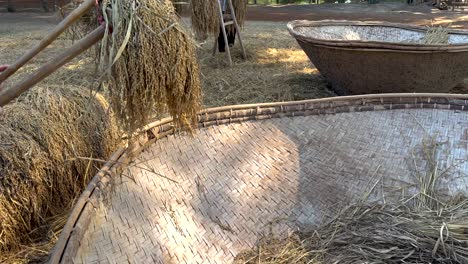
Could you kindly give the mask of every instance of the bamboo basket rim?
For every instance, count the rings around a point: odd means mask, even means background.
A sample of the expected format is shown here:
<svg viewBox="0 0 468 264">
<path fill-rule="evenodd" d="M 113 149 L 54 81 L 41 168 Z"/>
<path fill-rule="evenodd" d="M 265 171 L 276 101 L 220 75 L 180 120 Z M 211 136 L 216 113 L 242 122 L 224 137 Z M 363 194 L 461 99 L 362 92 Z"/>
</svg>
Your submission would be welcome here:
<svg viewBox="0 0 468 264">
<path fill-rule="evenodd" d="M 309 44 L 339 48 L 373 50 L 392 50 L 402 52 L 415 52 L 426 53 L 449 52 L 461 52 L 468 51 L 468 43 L 442 44 L 430 44 L 387 42 L 359 40 L 326 40 L 303 35 L 296 32 L 296 27 L 303 27 L 336 26 L 368 26 L 389 27 L 422 32 L 427 31 L 427 28 L 423 26 L 409 25 L 405 24 L 375 21 L 364 21 L 330 20 L 311 21 L 307 20 L 295 20 L 288 22 L 287 27 L 290 34 L 296 39 Z M 449 34 L 468 35 L 468 30 L 458 29 L 448 29 Z"/>
<path fill-rule="evenodd" d="M 370 111 L 402 110 L 415 109 L 430 109 L 468 111 L 468 95 L 458 94 L 430 93 L 409 94 L 396 93 L 392 94 L 376 94 L 347 96 L 284 102 L 235 105 L 209 108 L 200 112 L 198 118 L 198 127 L 205 127 L 256 120 L 311 115 L 321 115 Z M 50 256 L 49 263 L 61 263 L 64 255 L 68 250 L 74 251 L 78 250 L 69 246 L 71 241 L 80 241 L 87 225 L 82 223 L 89 222 L 92 213 L 84 213 L 87 206 L 93 209 L 109 183 L 111 177 L 116 174 L 116 170 L 130 161 L 133 156 L 160 139 L 177 132 L 170 117 L 150 123 L 139 132 L 138 139 L 132 146 L 122 146 L 113 153 L 108 161 L 92 179 L 73 207 L 62 232 Z"/>
</svg>

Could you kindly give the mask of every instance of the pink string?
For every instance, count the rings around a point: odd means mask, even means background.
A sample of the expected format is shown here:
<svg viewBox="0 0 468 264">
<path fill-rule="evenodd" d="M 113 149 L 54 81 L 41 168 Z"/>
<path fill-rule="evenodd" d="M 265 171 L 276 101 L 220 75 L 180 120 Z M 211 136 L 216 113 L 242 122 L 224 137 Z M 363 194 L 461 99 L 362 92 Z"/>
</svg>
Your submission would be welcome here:
<svg viewBox="0 0 468 264">
<path fill-rule="evenodd" d="M 95 4 L 96 8 L 97 18 L 98 22 L 102 27 L 102 25 L 106 25 L 106 23 L 102 14 L 102 10 L 99 4 L 99 0 L 96 0 Z M 109 30 L 109 34 L 112 34 L 113 30 L 111 26 L 109 24 L 108 28 Z"/>
</svg>

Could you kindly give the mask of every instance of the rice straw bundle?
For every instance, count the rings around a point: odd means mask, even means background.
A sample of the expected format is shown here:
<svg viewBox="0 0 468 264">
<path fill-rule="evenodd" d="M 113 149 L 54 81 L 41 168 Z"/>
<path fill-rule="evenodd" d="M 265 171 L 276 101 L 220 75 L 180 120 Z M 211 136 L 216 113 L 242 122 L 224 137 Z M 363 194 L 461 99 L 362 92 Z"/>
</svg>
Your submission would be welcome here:
<svg viewBox="0 0 468 264">
<path fill-rule="evenodd" d="M 171 0 L 172 4 L 173 3 L 176 13 L 180 16 L 186 15 L 186 13 L 188 10 L 189 4 L 188 0 L 182 1 L 184 0 Z"/>
<path fill-rule="evenodd" d="M 191 15 L 192 27 L 198 39 L 204 40 L 211 35 L 217 37 L 220 31 L 220 24 L 218 0 L 191 0 Z M 232 2 L 238 24 L 242 27 L 244 23 L 246 14 L 248 1 L 246 0 L 231 0 Z M 228 4 L 226 2 L 226 14 L 231 14 L 230 9 Z M 235 28 L 232 26 L 227 26 L 228 31 L 231 31 Z"/>
<path fill-rule="evenodd" d="M 248 0 L 231 0 L 236 14 L 236 18 L 238 23 L 240 27 L 243 27 L 244 24 L 247 11 L 247 8 Z"/>
<path fill-rule="evenodd" d="M 199 40 L 205 40 L 209 36 L 216 36 L 219 34 L 220 26 L 219 7 L 218 0 L 192 0 L 190 4 L 192 28 L 196 35 Z"/>
<path fill-rule="evenodd" d="M 76 159 L 77 156 L 105 158 L 116 148 L 119 133 L 108 111 L 108 105 L 101 95 L 91 95 L 89 91 L 71 87 L 55 87 L 49 88 L 36 87 L 29 92 L 20 97 L 17 101 L 6 106 L 0 121 L 0 253 L 18 249 L 23 244 L 46 239 L 47 230 L 44 226 L 49 217 L 64 214 L 95 172 L 95 164 L 87 160 Z"/>
<path fill-rule="evenodd" d="M 104 39 L 102 49 L 106 51 L 101 56 L 101 63 L 111 79 L 109 86 L 111 104 L 125 131 L 130 135 L 135 131 L 148 123 L 156 114 L 169 113 L 179 126 L 188 126 L 196 121 L 196 114 L 200 108 L 200 99 L 201 95 L 199 66 L 196 57 L 195 44 L 190 35 L 181 25 L 170 0 L 130 1 L 112 0 L 109 4 L 112 10 L 112 14 L 106 17 L 113 29 L 112 38 Z M 107 10 L 106 5 L 102 9 Z"/>
</svg>

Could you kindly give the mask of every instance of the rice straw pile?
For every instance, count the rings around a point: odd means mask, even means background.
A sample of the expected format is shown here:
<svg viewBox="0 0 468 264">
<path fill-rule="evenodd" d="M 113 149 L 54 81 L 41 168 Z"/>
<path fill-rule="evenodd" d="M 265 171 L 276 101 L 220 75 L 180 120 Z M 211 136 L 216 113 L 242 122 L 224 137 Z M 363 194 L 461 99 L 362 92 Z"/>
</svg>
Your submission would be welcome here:
<svg viewBox="0 0 468 264">
<path fill-rule="evenodd" d="M 96 13 L 95 11 L 91 12 L 86 12 L 78 21 L 70 26 L 65 32 L 68 38 L 73 40 L 78 40 L 84 37 L 94 29 L 99 26 Z M 72 0 L 67 4 L 62 7 L 58 7 L 58 16 L 63 19 L 70 14 L 73 10 L 77 8 L 82 4 L 82 0 Z"/>
<path fill-rule="evenodd" d="M 22 249 L 24 245 L 48 240 L 52 237 L 47 237 L 51 218 L 66 214 L 75 199 L 100 165 L 77 157 L 88 157 L 105 159 L 115 148 L 119 139 L 119 133 L 108 111 L 108 105 L 101 95 L 91 95 L 89 90 L 69 87 L 36 87 L 22 96 L 15 102 L 5 106 L 3 114 L 0 118 L 0 261 L 9 252 Z"/>
<path fill-rule="evenodd" d="M 407 191 L 416 186 L 416 191 L 399 197 L 396 202 L 368 202 L 367 198 L 372 190 L 359 201 L 343 209 L 339 214 L 310 232 L 297 232 L 280 239 L 270 233 L 258 242 L 255 249 L 239 254 L 236 258 L 235 263 L 276 263 L 308 263 L 319 264 L 334 263 L 338 264 L 365 263 L 468 263 L 468 197 L 461 195 L 445 196 L 440 190 L 440 183 L 444 174 L 449 170 L 440 168 L 436 159 L 437 153 L 437 144 L 433 141 L 431 145 L 424 145 L 423 153 L 428 159 L 424 161 L 428 170 L 425 174 L 417 173 L 414 186 L 409 186 Z"/>
<path fill-rule="evenodd" d="M 200 72 L 196 56 L 196 46 L 189 33 L 181 25 L 170 0 L 130 1 L 113 0 L 108 3 L 113 12 L 105 17 L 113 29 L 113 34 L 102 42 L 101 67 L 107 72 L 110 82 L 108 81 L 111 104 L 123 128 L 129 135 L 145 125 L 158 114 L 169 113 L 179 126 L 189 126 L 196 121 L 196 114 L 200 108 L 201 89 L 200 84 Z M 107 6 L 103 6 L 103 10 L 107 10 Z"/>
</svg>

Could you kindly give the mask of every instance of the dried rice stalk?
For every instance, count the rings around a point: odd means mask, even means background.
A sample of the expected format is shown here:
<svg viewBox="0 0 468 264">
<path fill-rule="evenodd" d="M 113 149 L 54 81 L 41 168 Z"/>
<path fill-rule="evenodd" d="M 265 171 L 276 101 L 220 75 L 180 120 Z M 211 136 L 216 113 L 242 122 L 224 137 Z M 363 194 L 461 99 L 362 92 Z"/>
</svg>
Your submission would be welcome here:
<svg viewBox="0 0 468 264">
<path fill-rule="evenodd" d="M 97 16 L 95 10 L 90 11 L 92 12 L 88 12 L 80 18 L 77 22 L 73 24 L 67 29 L 65 33 L 66 33 L 68 38 L 74 40 L 78 40 L 84 37 L 99 26 L 99 24 L 97 20 Z M 63 19 L 71 13 L 75 9 L 79 7 L 82 3 L 82 0 L 73 0 L 64 6 L 59 8 L 57 12 L 59 17 Z"/>
<path fill-rule="evenodd" d="M 191 13 L 192 27 L 196 34 L 198 39 L 204 40 L 211 35 L 217 37 L 220 31 L 220 24 L 218 0 L 191 0 Z M 236 14 L 236 18 L 240 27 L 244 26 L 245 17 L 247 9 L 248 0 L 231 0 L 233 5 L 234 10 Z M 231 14 L 230 9 L 228 3 L 226 3 L 226 14 Z M 226 30 L 231 31 L 235 28 L 232 26 L 228 26 Z"/>
<path fill-rule="evenodd" d="M 189 8 L 189 4 L 188 0 L 171 0 L 171 1 L 173 4 L 176 12 L 179 16 L 183 16 L 183 15 L 187 14 L 188 8 Z"/>
<path fill-rule="evenodd" d="M 274 264 L 331 263 L 342 264 L 365 263 L 380 263 L 384 264 L 399 263 L 468 263 L 468 221 L 468 199 L 455 200 L 442 211 L 416 211 L 412 208 L 403 206 L 388 206 L 380 204 L 356 204 L 347 208 L 332 221 L 309 233 L 299 233 L 293 234 L 284 239 L 268 236 L 262 239 L 253 250 L 239 254 L 234 263 L 252 264 L 265 263 Z"/>
<path fill-rule="evenodd" d="M 266 264 L 312 264 L 317 263 L 311 260 L 311 255 L 307 250 L 300 239 L 296 234 L 292 234 L 283 240 L 270 235 L 265 237 L 259 241 L 255 249 L 255 250 L 243 252 L 236 256 L 232 264 L 259 264 L 257 263 Z"/>
<path fill-rule="evenodd" d="M 421 40 L 422 45 L 423 44 L 448 44 L 449 42 L 449 33 L 447 28 L 439 27 L 430 27 L 427 31 L 425 35 Z"/>
<path fill-rule="evenodd" d="M 105 51 L 101 56 L 101 64 L 111 78 L 110 89 L 111 104 L 123 127 L 129 135 L 146 124 L 157 114 L 169 112 L 179 126 L 187 126 L 196 122 L 196 114 L 200 108 L 200 99 L 201 95 L 199 66 L 196 59 L 195 44 L 186 30 L 180 26 L 179 21 L 172 4 L 170 0 L 132 1 L 112 0 L 103 4 L 104 11 L 109 4 L 112 9 L 112 14 L 106 18 L 113 27 L 112 38 L 103 40 L 102 46 Z"/>
<path fill-rule="evenodd" d="M 119 133 L 108 112 L 108 105 L 101 95 L 92 96 L 88 90 L 69 87 L 54 87 L 50 89 L 37 87 L 22 96 L 14 103 L 7 105 L 0 120 L 0 253 L 20 248 L 22 244 L 44 239 L 48 231 L 44 226 L 49 217 L 60 215 L 69 207 L 95 172 L 94 165 L 88 161 L 74 160 L 78 156 L 105 158 L 115 149 Z"/>
<path fill-rule="evenodd" d="M 247 9 L 248 0 L 232 0 L 233 5 L 236 16 L 237 21 L 240 27 L 243 27 L 245 20 Z"/>
<path fill-rule="evenodd" d="M 440 192 L 440 184 L 442 173 L 449 171 L 438 168 L 438 148 L 441 144 L 432 139 L 424 141 L 421 147 L 416 150 L 422 157 L 420 161 L 425 165 L 426 169 L 424 174 L 418 171 L 415 180 L 416 193 L 404 196 L 400 201 L 389 204 L 374 202 L 367 202 L 368 193 L 358 202 L 350 205 L 330 221 L 318 227 L 312 232 L 303 233 L 299 232 L 285 239 L 279 239 L 269 235 L 258 243 L 255 249 L 237 256 L 236 263 L 294 263 L 330 263 L 341 264 L 364 263 L 438 263 L 457 264 L 468 263 L 468 197 L 460 195 L 449 197 Z M 415 160 L 415 164 L 420 162 Z"/>
<path fill-rule="evenodd" d="M 415 211 L 414 208 L 402 206 L 387 206 L 379 204 L 354 205 L 346 209 L 333 221 L 319 228 L 313 233 L 303 234 L 303 243 L 308 252 L 319 252 L 322 263 L 403 263 L 435 263 L 468 263 L 468 234 L 466 230 L 468 226 L 468 198 L 448 206 L 441 212 L 433 211 Z"/>
<path fill-rule="evenodd" d="M 209 35 L 216 36 L 219 34 L 220 27 L 219 8 L 218 4 L 218 0 L 192 0 L 190 5 L 191 15 L 192 28 L 196 35 L 199 40 L 205 40 Z"/>
</svg>

